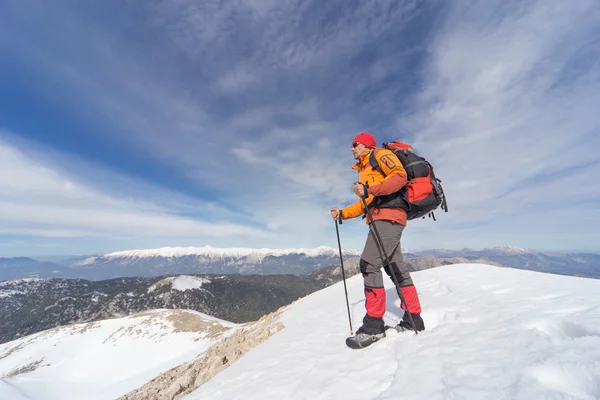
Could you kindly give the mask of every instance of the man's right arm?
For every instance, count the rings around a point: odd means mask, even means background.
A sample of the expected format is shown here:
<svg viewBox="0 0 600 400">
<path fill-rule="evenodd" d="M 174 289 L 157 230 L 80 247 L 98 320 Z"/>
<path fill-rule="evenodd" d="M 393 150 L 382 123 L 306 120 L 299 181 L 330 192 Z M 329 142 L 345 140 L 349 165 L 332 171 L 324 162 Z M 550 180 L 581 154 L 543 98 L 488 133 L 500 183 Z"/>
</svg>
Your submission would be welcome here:
<svg viewBox="0 0 600 400">
<path fill-rule="evenodd" d="M 360 198 L 358 202 L 351 205 L 340 210 L 342 214 L 342 219 L 350 219 L 355 218 L 361 216 L 364 212 L 364 207 Z"/>
</svg>

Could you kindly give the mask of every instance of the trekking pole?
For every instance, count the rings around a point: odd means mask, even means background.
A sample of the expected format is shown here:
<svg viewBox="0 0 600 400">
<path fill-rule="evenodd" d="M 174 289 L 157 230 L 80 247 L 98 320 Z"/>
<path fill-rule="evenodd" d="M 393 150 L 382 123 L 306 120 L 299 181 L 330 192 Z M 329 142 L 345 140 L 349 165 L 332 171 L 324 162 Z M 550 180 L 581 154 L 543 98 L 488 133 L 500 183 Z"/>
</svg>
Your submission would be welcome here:
<svg viewBox="0 0 600 400">
<path fill-rule="evenodd" d="M 353 331 L 350 311 L 347 290 L 345 274 L 342 253 L 341 244 L 338 224 L 338 220 L 336 218 L 335 223 L 337 236 L 340 259 L 342 275 L 343 279 L 345 295 L 347 307 L 349 323 L 351 332 L 349 333 L 353 336 Z"/>
<path fill-rule="evenodd" d="M 373 232 L 375 236 L 378 249 L 381 259 L 389 266 L 390 270 L 390 274 L 395 285 L 397 289 L 398 294 L 401 301 L 401 304 L 404 303 L 409 320 L 413 327 L 416 335 L 418 331 L 415 324 L 411 314 L 408 306 L 402 294 L 400 286 L 392 267 L 392 265 L 383 246 L 383 243 L 376 227 L 369 208 L 364 197 L 361 197 L 362 202 L 370 222 L 369 227 Z"/>
</svg>

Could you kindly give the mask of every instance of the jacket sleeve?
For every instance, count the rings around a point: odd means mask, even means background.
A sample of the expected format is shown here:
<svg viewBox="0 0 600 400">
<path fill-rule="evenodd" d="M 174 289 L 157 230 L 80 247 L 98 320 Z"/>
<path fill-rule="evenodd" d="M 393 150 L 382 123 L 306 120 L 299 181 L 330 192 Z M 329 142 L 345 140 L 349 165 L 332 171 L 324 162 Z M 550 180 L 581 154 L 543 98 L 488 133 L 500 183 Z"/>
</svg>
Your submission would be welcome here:
<svg viewBox="0 0 600 400">
<path fill-rule="evenodd" d="M 377 161 L 385 176 L 384 180 L 380 183 L 369 188 L 369 195 L 378 196 L 387 195 L 396 192 L 406 185 L 407 181 L 407 174 L 401 163 L 395 154 L 389 150 L 384 149 L 377 152 L 375 156 Z"/>
<path fill-rule="evenodd" d="M 342 216 L 342 220 L 355 218 L 362 215 L 364 212 L 364 207 L 360 198 L 357 202 L 349 206 L 342 209 L 341 210 Z"/>
<path fill-rule="evenodd" d="M 360 198 L 357 202 L 345 208 L 341 209 L 342 215 L 342 219 L 350 219 L 362 216 L 365 212 L 362 200 Z M 374 200 L 374 196 L 370 195 L 365 199 L 367 204 L 369 204 Z"/>
</svg>

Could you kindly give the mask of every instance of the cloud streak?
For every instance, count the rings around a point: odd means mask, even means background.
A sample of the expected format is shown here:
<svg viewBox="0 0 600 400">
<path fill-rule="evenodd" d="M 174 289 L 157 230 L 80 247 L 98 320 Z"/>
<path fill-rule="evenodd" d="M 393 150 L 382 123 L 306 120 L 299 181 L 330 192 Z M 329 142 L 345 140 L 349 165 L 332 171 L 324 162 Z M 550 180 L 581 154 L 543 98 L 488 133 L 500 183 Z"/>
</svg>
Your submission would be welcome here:
<svg viewBox="0 0 600 400">
<path fill-rule="evenodd" d="M 457 225 L 485 223 L 487 227 L 479 227 L 479 231 L 499 229 L 505 237 L 514 232 L 515 239 L 527 242 L 529 247 L 547 247 L 549 242 L 559 245 L 551 236 L 566 231 L 589 231 L 584 227 L 597 223 L 600 189 L 588 183 L 598 172 L 598 156 L 594 149 L 600 144 L 598 133 L 600 123 L 594 110 L 600 99 L 600 73 L 597 63 L 590 63 L 590 59 L 597 59 L 598 24 L 600 20 L 597 4 L 590 1 L 573 4 L 530 1 L 516 4 L 474 2 L 455 4 L 431 48 L 432 56 L 424 73 L 425 89 L 415 97 L 418 105 L 410 120 L 400 121 L 398 126 L 416 131 L 417 145 L 435 160 L 453 211 L 448 217 Z M 597 235 L 590 235 L 583 243 L 579 235 L 566 246 L 591 248 Z M 565 219 L 564 210 L 570 208 L 570 213 Z M 511 227 L 504 224 L 505 220 L 511 220 Z M 580 203 L 590 202 L 582 210 Z"/>
<path fill-rule="evenodd" d="M 9 145 L 0 143 L 0 169 L 13 172 L 9 174 L 3 174 L 0 180 L 0 233 L 5 234 L 63 237 L 91 236 L 170 237 L 193 237 L 203 241 L 221 237 L 245 237 L 250 235 L 265 238 L 269 236 L 267 231 L 227 222 L 208 222 L 180 215 L 182 209 L 172 210 L 163 205 L 138 198 L 122 198 L 90 187 L 83 183 L 75 181 L 70 177 L 23 154 Z M 210 210 L 217 211 L 216 207 L 207 206 Z"/>
</svg>

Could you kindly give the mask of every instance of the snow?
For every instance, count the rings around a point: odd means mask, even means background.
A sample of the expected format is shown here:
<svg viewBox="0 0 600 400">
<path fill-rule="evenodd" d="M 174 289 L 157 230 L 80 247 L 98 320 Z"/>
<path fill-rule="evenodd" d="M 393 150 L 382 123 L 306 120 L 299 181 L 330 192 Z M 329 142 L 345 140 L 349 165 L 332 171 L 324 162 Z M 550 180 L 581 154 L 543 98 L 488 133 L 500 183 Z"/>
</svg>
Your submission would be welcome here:
<svg viewBox="0 0 600 400">
<path fill-rule="evenodd" d="M 535 250 L 522 248 L 511 246 L 506 245 L 504 246 L 497 246 L 490 249 L 492 251 L 500 252 L 501 253 L 517 255 L 520 254 L 528 254 L 539 253 Z"/>
<path fill-rule="evenodd" d="M 106 254 L 104 257 L 109 258 L 118 258 L 122 257 L 127 258 L 171 257 L 181 257 L 193 255 L 214 258 L 231 258 L 252 257 L 259 261 L 268 256 L 273 256 L 278 257 L 290 255 L 305 255 L 309 257 L 330 256 L 337 256 L 339 253 L 338 249 L 323 246 L 311 249 L 307 248 L 275 249 L 261 248 L 263 249 L 243 248 L 217 248 L 210 246 L 202 247 L 167 247 L 155 249 L 123 251 Z M 344 254 L 354 255 L 358 256 L 362 253 L 358 250 L 344 250 Z"/>
<path fill-rule="evenodd" d="M 21 278 L 21 279 L 2 281 L 0 281 L 0 287 L 2 287 L 12 285 L 18 285 L 24 283 L 32 283 L 39 282 L 50 279 L 48 278 Z"/>
<path fill-rule="evenodd" d="M 202 288 L 203 283 L 211 283 L 211 281 L 207 279 L 202 278 L 193 276 L 182 275 L 175 277 L 168 277 L 161 280 L 150 286 L 147 290 L 148 293 L 151 293 L 159 288 L 170 285 L 170 290 L 186 291 L 187 290 L 198 289 L 203 290 L 209 292 Z"/>
<path fill-rule="evenodd" d="M 157 375 L 200 355 L 219 339 L 228 336 L 238 325 L 190 310 L 154 310 L 133 316 L 53 329 L 0 345 L 0 399 L 65 399 L 113 399 L 139 387 Z M 22 368 L 34 370 L 11 376 Z M 217 328 L 218 334 L 209 334 L 208 330 Z"/>
<path fill-rule="evenodd" d="M 92 264 L 96 261 L 98 257 L 92 256 L 76 262 L 72 265 L 74 267 L 83 266 L 87 265 Z"/>
<path fill-rule="evenodd" d="M 200 289 L 203 283 L 210 283 L 210 280 L 192 276 L 187 276 L 183 275 L 177 277 L 172 283 L 172 289 L 180 291 L 184 291 L 194 289 Z"/>
<path fill-rule="evenodd" d="M 0 298 L 5 297 L 9 297 L 16 294 L 23 294 L 26 292 L 15 290 L 0 289 Z"/>
<path fill-rule="evenodd" d="M 396 333 L 393 329 L 387 337 L 366 349 L 352 350 L 343 344 L 349 329 L 342 282 L 297 301 L 283 313 L 281 320 L 286 327 L 184 399 L 188 400 L 205 399 L 378 399 L 545 399 L 600 399 L 600 280 L 562 276 L 476 264 L 459 264 L 412 273 L 420 295 L 427 330 L 417 335 L 411 332 Z M 359 327 L 364 311 L 361 275 L 347 280 L 354 329 Z M 385 317 L 387 324 L 396 324 L 402 315 L 392 282 L 386 280 L 388 310 Z"/>
<path fill-rule="evenodd" d="M 342 282 L 299 300 L 283 311 L 279 320 L 286 326 L 184 399 L 189 400 L 206 399 L 418 399 L 428 400 L 445 399 L 572 399 L 585 400 L 600 399 L 600 280 L 563 276 L 477 264 L 457 264 L 412 273 L 422 302 L 426 331 L 420 333 L 388 331 L 388 337 L 365 349 L 351 351 L 343 342 L 350 332 Z M 196 357 L 219 338 L 209 337 L 203 332 L 176 332 L 166 316 L 167 310 L 156 310 L 138 316 L 59 328 L 0 345 L 0 399 L 113 399 L 142 385 L 162 372 Z M 358 329 L 364 312 L 362 277 L 358 275 L 347 280 L 353 327 Z M 392 282 L 386 279 L 387 303 L 386 323 L 393 325 L 400 320 L 402 313 Z M 201 319 L 230 328 L 237 326 L 199 313 L 192 313 Z M 28 366 L 34 370 L 9 377 L 10 372 Z M 183 280 L 181 286 L 198 284 Z M 233 329 L 228 329 L 222 335 L 232 334 Z"/>
</svg>

